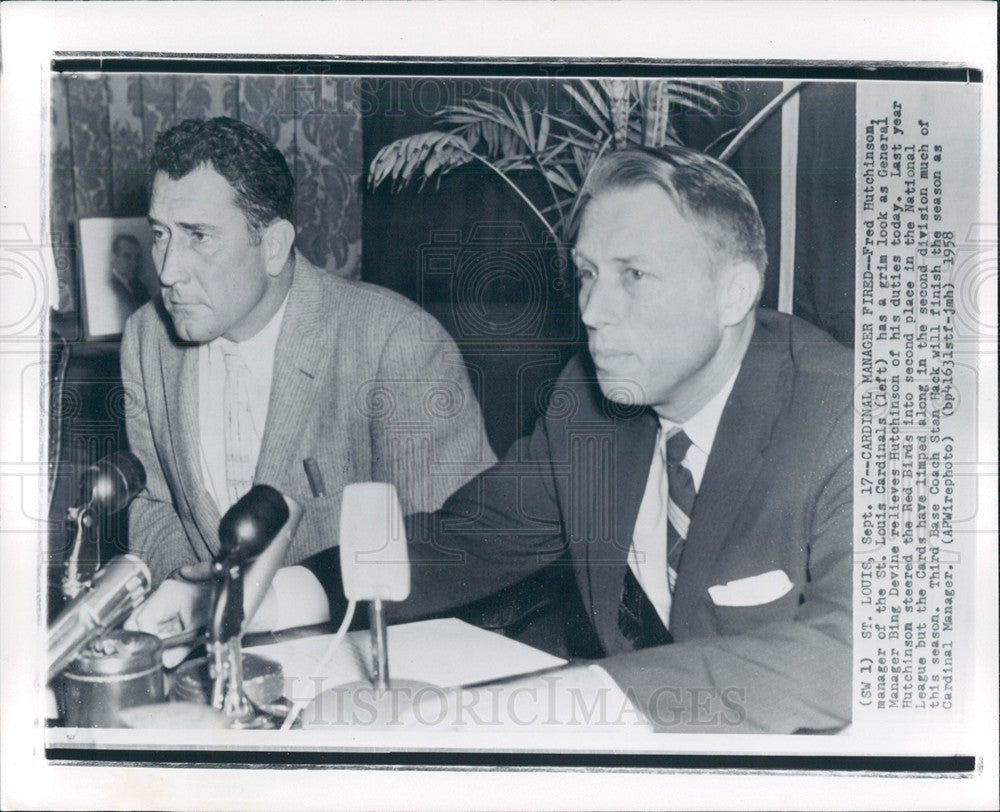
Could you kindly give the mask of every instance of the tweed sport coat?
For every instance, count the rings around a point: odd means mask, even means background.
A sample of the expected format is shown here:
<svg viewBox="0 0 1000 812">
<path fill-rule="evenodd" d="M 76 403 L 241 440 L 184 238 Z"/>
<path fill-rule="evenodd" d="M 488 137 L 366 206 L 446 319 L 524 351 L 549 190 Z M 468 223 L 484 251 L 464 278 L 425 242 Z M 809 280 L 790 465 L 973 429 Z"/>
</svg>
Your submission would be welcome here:
<svg viewBox="0 0 1000 812">
<path fill-rule="evenodd" d="M 479 407 L 458 349 L 439 323 L 409 300 L 385 289 L 324 274 L 297 253 L 293 278 L 275 352 L 273 380 L 266 423 L 254 481 L 272 486 L 302 503 L 306 511 L 285 560 L 288 565 L 337 543 L 342 487 L 357 481 L 388 481 L 397 486 L 404 512 L 435 510 L 464 482 L 496 461 L 485 435 Z M 131 403 L 126 419 L 129 444 L 146 469 L 147 485 L 129 509 L 130 548 L 149 564 L 156 584 L 182 564 L 211 559 L 219 549 L 219 510 L 204 484 L 199 454 L 197 346 L 176 341 L 165 315 L 150 302 L 126 323 L 121 353 L 123 382 Z M 308 457 L 315 459 L 326 484 L 326 497 L 313 497 L 302 463 Z"/>
</svg>

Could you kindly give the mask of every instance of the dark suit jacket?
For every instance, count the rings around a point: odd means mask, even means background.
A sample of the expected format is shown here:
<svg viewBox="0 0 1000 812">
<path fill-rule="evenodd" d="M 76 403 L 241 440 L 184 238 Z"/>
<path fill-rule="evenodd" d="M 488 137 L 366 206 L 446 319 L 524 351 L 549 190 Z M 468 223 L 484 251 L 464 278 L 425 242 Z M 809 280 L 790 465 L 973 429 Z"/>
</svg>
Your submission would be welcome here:
<svg viewBox="0 0 1000 812">
<path fill-rule="evenodd" d="M 568 551 L 583 604 L 606 656 L 600 663 L 658 727 L 667 731 L 734 732 L 821 730 L 842 727 L 851 718 L 851 593 L 853 408 L 851 353 L 817 329 L 796 318 L 760 310 L 752 341 L 722 416 L 695 506 L 671 610 L 673 644 L 635 651 L 618 629 L 618 609 L 632 533 L 653 456 L 658 423 L 650 409 L 627 409 L 602 399 L 585 359 L 574 359 L 559 377 L 547 413 L 503 461 L 456 492 L 436 515 L 409 517 L 413 588 L 408 601 L 390 606 L 397 621 L 472 601 L 516 581 Z M 793 585 L 785 595 L 750 606 L 715 605 L 708 589 L 780 570 Z"/>
<path fill-rule="evenodd" d="M 298 255 L 276 349 L 272 387 L 255 482 L 268 484 L 299 501 L 307 509 L 285 561 L 290 564 L 337 543 L 342 488 L 349 482 L 375 480 L 395 483 L 405 511 L 433 511 L 465 481 L 496 461 L 486 439 L 479 408 L 457 348 L 442 326 L 412 302 L 388 290 L 326 274 Z M 218 551 L 219 510 L 203 482 L 199 452 L 196 347 L 172 339 L 167 318 L 149 303 L 127 321 L 122 348 L 122 377 L 130 402 L 126 424 L 131 448 L 146 468 L 147 488 L 130 506 L 130 548 L 148 562 L 156 583 L 182 564 L 211 559 Z M 329 495 L 313 498 L 302 464 L 307 456 L 316 459 Z"/>
</svg>

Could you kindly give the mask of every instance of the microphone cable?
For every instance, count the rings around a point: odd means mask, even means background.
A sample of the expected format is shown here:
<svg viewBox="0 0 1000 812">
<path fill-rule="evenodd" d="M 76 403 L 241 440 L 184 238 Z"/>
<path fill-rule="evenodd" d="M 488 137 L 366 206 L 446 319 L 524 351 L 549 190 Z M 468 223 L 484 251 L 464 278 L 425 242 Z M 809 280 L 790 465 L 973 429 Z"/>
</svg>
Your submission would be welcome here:
<svg viewBox="0 0 1000 812">
<path fill-rule="evenodd" d="M 351 599 L 348 603 L 344 617 L 340 626 L 314 667 L 313 672 L 318 675 L 324 671 L 338 648 L 341 644 L 353 619 L 358 601 Z M 313 700 L 296 700 L 281 726 L 280 730 L 289 730 L 305 706 Z"/>
<path fill-rule="evenodd" d="M 66 339 L 56 333 L 52 336 L 60 343 L 58 364 L 49 388 L 49 426 L 50 434 L 48 444 L 49 457 L 48 462 L 49 480 L 47 509 L 51 513 L 61 460 L 63 424 L 63 400 L 66 374 L 70 360 L 70 346 Z M 51 391 L 54 384 L 55 392 Z"/>
</svg>

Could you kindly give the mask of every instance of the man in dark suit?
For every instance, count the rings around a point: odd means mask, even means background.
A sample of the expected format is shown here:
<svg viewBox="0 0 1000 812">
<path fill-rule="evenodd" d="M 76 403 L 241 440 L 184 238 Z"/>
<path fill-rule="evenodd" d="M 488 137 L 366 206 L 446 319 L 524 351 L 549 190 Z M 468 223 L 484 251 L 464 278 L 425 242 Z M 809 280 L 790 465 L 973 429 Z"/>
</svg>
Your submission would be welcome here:
<svg viewBox="0 0 1000 812">
<path fill-rule="evenodd" d="M 142 261 L 142 247 L 138 239 L 133 234 L 123 233 L 115 236 L 112 241 L 111 277 L 113 282 L 117 283 L 119 292 L 125 296 L 130 310 L 137 308 L 155 296 L 158 288 L 158 281 L 155 275 L 146 271 Z"/>
<path fill-rule="evenodd" d="M 610 676 L 656 729 L 711 733 L 833 731 L 851 719 L 852 354 L 821 331 L 792 316 L 757 309 L 766 262 L 763 227 L 748 188 L 727 166 L 680 147 L 655 153 L 639 149 L 614 152 L 598 160 L 577 203 L 579 226 L 573 254 L 579 277 L 579 302 L 591 352 L 572 361 L 559 378 L 547 413 L 502 461 L 457 491 L 439 512 L 408 517 L 413 590 L 408 601 L 390 606 L 393 621 L 414 618 L 471 601 L 509 585 L 551 562 L 569 560 L 586 614 L 602 653 L 583 678 Z M 332 604 L 343 603 L 333 555 L 320 555 L 305 563 L 327 587 Z"/>
<path fill-rule="evenodd" d="M 408 511 L 434 510 L 460 485 L 495 461 L 457 348 L 441 326 L 412 302 L 390 291 L 323 273 L 296 251 L 292 209 L 295 182 L 281 153 L 263 134 L 235 119 L 187 120 L 158 136 L 151 163 L 153 173 L 149 216 L 165 314 L 150 302 L 127 321 L 122 347 L 122 376 L 132 403 L 127 420 L 129 443 L 146 470 L 147 486 L 130 507 L 130 550 L 147 561 L 159 590 L 134 616 L 130 626 L 166 634 L 197 622 L 192 614 L 206 589 L 171 574 L 205 574 L 205 565 L 219 552 L 219 518 L 254 483 L 267 483 L 301 503 L 306 511 L 285 561 L 290 565 L 337 542 L 341 490 L 349 481 L 376 480 L 394 482 Z M 280 579 L 292 601 L 268 601 L 286 612 L 269 616 L 271 625 L 289 625 L 309 610 L 308 589 L 315 583 L 308 572 L 287 568 Z M 311 458 L 325 485 L 325 493 L 317 493 L 303 466 Z M 319 604 L 325 604 L 324 594 L 316 585 Z"/>
</svg>

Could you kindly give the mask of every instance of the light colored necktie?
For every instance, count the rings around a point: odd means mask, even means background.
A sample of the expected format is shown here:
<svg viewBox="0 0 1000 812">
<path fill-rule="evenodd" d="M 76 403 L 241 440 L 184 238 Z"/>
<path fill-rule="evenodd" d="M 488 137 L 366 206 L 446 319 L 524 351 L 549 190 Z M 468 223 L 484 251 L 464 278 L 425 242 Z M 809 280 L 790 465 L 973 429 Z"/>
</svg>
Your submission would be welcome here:
<svg viewBox="0 0 1000 812">
<path fill-rule="evenodd" d="M 674 592 L 694 504 L 696 492 L 691 472 L 683 463 L 692 442 L 683 430 L 678 429 L 666 442 L 666 464 L 668 483 L 667 528 L 667 549 L 668 583 L 671 594 Z"/>
<path fill-rule="evenodd" d="M 252 487 L 256 461 L 253 453 L 255 428 L 250 408 L 248 390 L 250 372 L 238 350 L 228 347 L 223 349 L 225 368 L 224 409 L 227 496 L 233 504 Z"/>
</svg>

